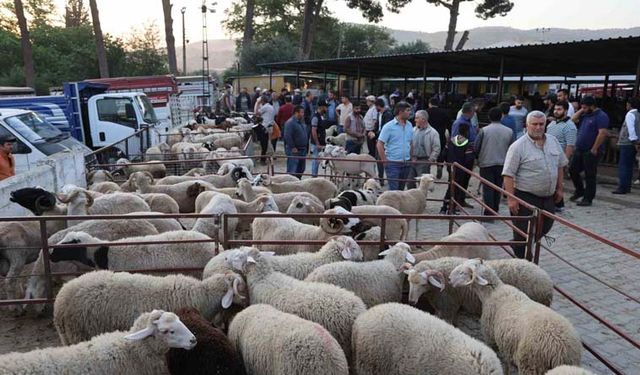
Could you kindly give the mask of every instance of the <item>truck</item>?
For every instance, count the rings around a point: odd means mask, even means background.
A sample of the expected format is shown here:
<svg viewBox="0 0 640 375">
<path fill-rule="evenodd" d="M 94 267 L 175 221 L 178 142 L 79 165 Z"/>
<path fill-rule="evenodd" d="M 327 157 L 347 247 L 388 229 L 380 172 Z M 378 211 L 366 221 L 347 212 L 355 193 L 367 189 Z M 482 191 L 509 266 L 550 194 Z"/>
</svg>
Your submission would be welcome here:
<svg viewBox="0 0 640 375">
<path fill-rule="evenodd" d="M 109 154 L 128 157 L 133 160 L 140 159 L 146 148 L 158 143 L 159 133 L 169 131 L 169 127 L 163 127 L 158 120 L 154 109 L 148 97 L 142 92 L 107 93 L 109 84 L 86 82 L 69 82 L 63 84 L 63 95 L 0 98 L 0 111 L 6 108 L 21 109 L 35 112 L 44 120 L 61 132 L 69 134 L 92 150 L 109 147 Z"/>
</svg>

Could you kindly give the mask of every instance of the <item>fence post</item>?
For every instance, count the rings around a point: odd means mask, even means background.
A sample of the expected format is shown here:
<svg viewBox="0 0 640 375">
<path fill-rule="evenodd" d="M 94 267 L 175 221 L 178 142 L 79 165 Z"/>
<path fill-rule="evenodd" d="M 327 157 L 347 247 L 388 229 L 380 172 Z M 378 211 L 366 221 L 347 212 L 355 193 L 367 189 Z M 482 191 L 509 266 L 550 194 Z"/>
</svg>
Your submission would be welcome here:
<svg viewBox="0 0 640 375">
<path fill-rule="evenodd" d="M 386 235 L 386 217 L 382 217 L 381 220 L 381 224 L 380 229 L 381 227 L 380 242 L 380 252 L 381 252 L 385 250 L 386 242 L 385 243 Z"/>
<path fill-rule="evenodd" d="M 221 214 L 223 215 L 217 215 L 218 221 L 221 219 L 222 220 L 223 228 L 223 247 L 225 250 L 229 249 L 227 239 L 228 241 L 228 224 L 227 219 L 225 214 Z"/>
<path fill-rule="evenodd" d="M 536 212 L 538 213 L 536 227 L 535 242 L 536 240 L 535 246 L 535 250 L 533 260 L 534 263 L 537 264 L 539 263 L 540 250 L 541 248 L 542 232 L 544 224 L 544 213 L 543 215 L 540 209 Z"/>
<path fill-rule="evenodd" d="M 448 210 L 448 215 L 450 215 L 449 222 L 449 234 L 453 234 L 453 229 L 454 221 L 453 216 L 455 207 L 454 205 L 455 201 L 454 197 L 455 187 L 453 183 L 455 180 L 455 176 L 456 172 L 455 169 L 456 163 L 452 163 L 450 167 L 449 182 L 449 192 L 450 194 Z"/>
<path fill-rule="evenodd" d="M 126 138 L 125 141 L 125 152 L 127 159 L 130 159 L 129 150 L 129 142 L 130 138 Z"/>
<path fill-rule="evenodd" d="M 527 233 L 527 242 L 525 252 L 525 259 L 532 262 L 533 256 L 533 251 L 534 241 L 538 241 L 538 228 L 537 221 L 540 214 L 539 209 L 535 208 L 532 212 L 532 216 L 529 220 L 529 229 Z"/>
<path fill-rule="evenodd" d="M 49 300 L 53 299 L 52 283 L 51 276 L 49 252 L 48 241 L 48 235 L 46 225 L 46 219 L 40 219 L 40 225 L 41 245 L 43 258 L 45 277 L 45 288 L 46 298 Z M 47 303 L 48 306 L 51 303 Z"/>
</svg>

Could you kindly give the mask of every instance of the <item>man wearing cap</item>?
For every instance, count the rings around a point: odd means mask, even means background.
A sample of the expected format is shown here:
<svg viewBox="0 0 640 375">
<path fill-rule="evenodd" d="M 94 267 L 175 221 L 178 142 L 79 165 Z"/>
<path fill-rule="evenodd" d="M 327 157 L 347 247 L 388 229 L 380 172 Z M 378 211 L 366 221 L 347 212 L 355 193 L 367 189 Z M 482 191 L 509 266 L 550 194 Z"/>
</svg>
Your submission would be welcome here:
<svg viewBox="0 0 640 375">
<path fill-rule="evenodd" d="M 376 142 L 377 142 L 375 133 L 376 125 L 378 114 L 375 104 L 376 97 L 372 95 L 366 96 L 366 104 L 368 109 L 364 117 L 365 132 L 369 154 L 374 158 L 376 154 Z"/>
<path fill-rule="evenodd" d="M 15 160 L 12 154 L 13 145 L 16 140 L 13 136 L 9 135 L 0 135 L 0 181 L 15 175 Z"/>
<path fill-rule="evenodd" d="M 596 193 L 596 182 L 598 159 L 604 148 L 604 143 L 608 136 L 607 131 L 609 124 L 609 116 L 603 111 L 597 107 L 595 98 L 591 96 L 584 96 L 581 101 L 581 109 L 573 116 L 579 120 L 575 151 L 569 167 L 570 175 L 575 188 L 575 193 L 569 199 L 576 202 L 579 198 L 583 199 L 576 204 L 579 206 L 591 206 Z M 584 172 L 586 186 L 583 182 L 581 173 Z"/>
</svg>

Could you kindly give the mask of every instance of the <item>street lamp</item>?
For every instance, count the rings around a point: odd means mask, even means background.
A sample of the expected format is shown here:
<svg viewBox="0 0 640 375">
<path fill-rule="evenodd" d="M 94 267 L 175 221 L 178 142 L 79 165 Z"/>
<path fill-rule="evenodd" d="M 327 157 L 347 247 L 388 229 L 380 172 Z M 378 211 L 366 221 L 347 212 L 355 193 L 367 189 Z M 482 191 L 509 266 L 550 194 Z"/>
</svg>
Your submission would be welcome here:
<svg viewBox="0 0 640 375">
<path fill-rule="evenodd" d="M 187 76 L 186 75 L 186 43 L 185 22 L 185 17 L 186 7 L 182 7 L 181 9 L 182 19 L 182 36 L 183 52 L 182 50 L 183 58 L 183 75 Z"/>
</svg>

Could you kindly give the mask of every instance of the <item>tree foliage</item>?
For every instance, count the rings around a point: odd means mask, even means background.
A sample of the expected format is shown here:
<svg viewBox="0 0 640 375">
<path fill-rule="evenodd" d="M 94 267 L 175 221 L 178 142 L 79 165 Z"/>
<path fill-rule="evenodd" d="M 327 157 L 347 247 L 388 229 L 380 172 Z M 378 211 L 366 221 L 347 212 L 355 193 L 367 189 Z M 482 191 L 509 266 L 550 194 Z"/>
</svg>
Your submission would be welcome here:
<svg viewBox="0 0 640 375">
<path fill-rule="evenodd" d="M 33 27 L 50 24 L 55 13 L 55 5 L 53 0 L 23 0 L 23 9 L 29 24 L 29 27 Z M 18 26 L 18 22 L 15 13 L 14 0 L 0 0 L 0 28 L 11 31 L 15 33 L 19 33 Z"/>
<path fill-rule="evenodd" d="M 65 27 L 80 27 L 78 26 L 89 24 L 89 14 L 87 9 L 83 0 L 67 0 L 65 7 L 64 22 L 65 20 Z"/>
<path fill-rule="evenodd" d="M 430 48 L 429 44 L 421 40 L 417 39 L 415 41 L 403 44 L 398 45 L 391 49 L 389 53 L 398 54 L 403 54 L 420 53 L 429 52 Z"/>
</svg>

